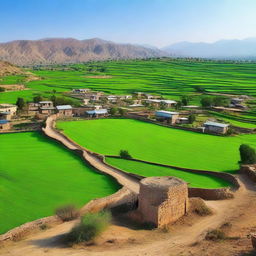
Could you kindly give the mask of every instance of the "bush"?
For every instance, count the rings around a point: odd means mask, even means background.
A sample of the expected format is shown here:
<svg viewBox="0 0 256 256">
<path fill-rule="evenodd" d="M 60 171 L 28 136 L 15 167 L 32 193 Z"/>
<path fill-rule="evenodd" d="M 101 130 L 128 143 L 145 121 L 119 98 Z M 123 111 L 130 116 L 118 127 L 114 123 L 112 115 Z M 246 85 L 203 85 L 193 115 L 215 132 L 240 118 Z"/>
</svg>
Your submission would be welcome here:
<svg viewBox="0 0 256 256">
<path fill-rule="evenodd" d="M 190 116 L 189 114 L 188 120 L 189 124 L 193 124 L 196 120 L 196 118 L 195 114 L 191 114 Z"/>
<path fill-rule="evenodd" d="M 90 241 L 94 239 L 100 234 L 108 227 L 110 223 L 111 215 L 107 212 L 99 212 L 101 213 L 88 214 L 83 217 L 78 225 L 75 226 L 66 236 L 66 242 L 72 244 L 77 243 L 86 242 Z"/>
<path fill-rule="evenodd" d="M 255 150 L 248 145 L 244 144 L 241 144 L 239 148 L 241 161 L 240 162 L 240 163 L 245 164 L 255 164 L 256 162 L 256 155 Z"/>
<path fill-rule="evenodd" d="M 120 153 L 119 154 L 121 158 L 127 159 L 131 159 L 132 157 L 127 150 L 120 150 Z"/>
<path fill-rule="evenodd" d="M 0 88 L 0 92 L 4 92 L 5 90 L 5 88 L 1 87 Z"/>
<path fill-rule="evenodd" d="M 61 207 L 55 210 L 57 211 L 55 212 L 58 217 L 63 221 L 69 221 L 75 219 L 79 217 L 79 213 L 77 209 L 76 210 L 75 206 L 71 205 L 69 205 Z"/>
<path fill-rule="evenodd" d="M 208 231 L 205 237 L 206 240 L 216 241 L 218 240 L 222 240 L 226 238 L 225 233 L 219 229 L 216 229 Z"/>
<path fill-rule="evenodd" d="M 201 198 L 190 198 L 190 210 L 198 215 L 203 216 L 211 215 L 212 213 L 212 211 L 205 203 Z"/>
</svg>

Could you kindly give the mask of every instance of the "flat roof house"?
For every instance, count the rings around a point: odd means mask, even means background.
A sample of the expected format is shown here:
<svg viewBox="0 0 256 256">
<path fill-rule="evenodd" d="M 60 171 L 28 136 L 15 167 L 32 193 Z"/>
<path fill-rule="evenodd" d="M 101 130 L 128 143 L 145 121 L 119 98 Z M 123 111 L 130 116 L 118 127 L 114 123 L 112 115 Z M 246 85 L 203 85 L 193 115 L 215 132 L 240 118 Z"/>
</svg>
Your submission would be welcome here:
<svg viewBox="0 0 256 256">
<path fill-rule="evenodd" d="M 78 94 L 82 93 L 86 93 L 90 91 L 90 89 L 86 88 L 82 88 L 80 89 L 73 89 L 72 92 L 75 93 L 80 93 Z"/>
<path fill-rule="evenodd" d="M 107 109 L 94 109 L 96 110 L 92 110 L 86 111 L 86 112 L 89 117 L 97 117 L 95 118 L 99 117 L 103 117 L 107 115 L 108 113 Z"/>
<path fill-rule="evenodd" d="M 0 120 L 0 131 L 2 131 L 9 130 L 11 127 L 10 122 L 7 120 Z"/>
<path fill-rule="evenodd" d="M 179 113 L 177 112 L 173 112 L 161 110 L 155 112 L 156 119 L 160 121 L 166 121 L 172 124 L 175 124 L 177 121 L 179 117 Z"/>
<path fill-rule="evenodd" d="M 39 107 L 53 107 L 53 102 L 51 101 L 41 101 L 37 104 L 39 104 Z"/>
<path fill-rule="evenodd" d="M 65 117 L 69 117 L 73 116 L 72 107 L 71 105 L 58 105 L 60 106 L 56 106 L 57 111 L 57 115 L 60 116 Z"/>
<path fill-rule="evenodd" d="M 220 134 L 224 134 L 228 131 L 229 125 L 229 124 L 220 123 L 216 122 L 208 121 L 204 123 L 205 131 L 207 132 Z"/>
<path fill-rule="evenodd" d="M 12 104 L 0 104 L 0 112 L 8 112 L 11 117 L 15 115 L 16 115 L 17 110 L 17 106 Z"/>
<path fill-rule="evenodd" d="M 146 100 L 146 102 L 153 106 L 159 107 L 161 103 L 167 104 L 165 105 L 169 108 L 174 106 L 178 103 L 176 101 L 172 100 L 165 100 L 153 99 L 150 99 Z"/>
</svg>

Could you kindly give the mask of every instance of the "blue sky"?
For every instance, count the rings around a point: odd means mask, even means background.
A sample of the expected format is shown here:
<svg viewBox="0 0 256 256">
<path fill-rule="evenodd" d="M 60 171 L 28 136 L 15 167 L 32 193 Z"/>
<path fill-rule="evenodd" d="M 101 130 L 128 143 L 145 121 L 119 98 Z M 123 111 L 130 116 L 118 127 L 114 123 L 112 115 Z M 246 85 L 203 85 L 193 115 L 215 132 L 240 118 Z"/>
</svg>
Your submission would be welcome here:
<svg viewBox="0 0 256 256">
<path fill-rule="evenodd" d="M 0 0 L 0 42 L 3 42 L 20 39 L 36 39 L 52 37 L 71 37 L 79 39 L 86 39 L 96 37 L 122 43 L 149 44 L 159 46 L 165 46 L 179 41 L 208 42 L 212 42 L 221 39 L 241 39 L 249 37 L 256 37 L 256 0 Z"/>
</svg>

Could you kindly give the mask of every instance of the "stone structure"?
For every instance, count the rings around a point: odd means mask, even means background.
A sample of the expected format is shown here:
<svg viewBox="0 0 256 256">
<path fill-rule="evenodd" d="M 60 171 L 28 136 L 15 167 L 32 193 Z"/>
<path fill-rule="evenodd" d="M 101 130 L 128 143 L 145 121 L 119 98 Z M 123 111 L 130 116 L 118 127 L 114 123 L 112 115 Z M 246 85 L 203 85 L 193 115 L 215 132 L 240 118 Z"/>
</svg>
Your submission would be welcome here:
<svg viewBox="0 0 256 256">
<path fill-rule="evenodd" d="M 151 177 L 142 179 L 140 183 L 140 188 L 138 200 L 138 211 L 141 213 L 144 223 L 149 223 L 153 224 L 157 227 L 162 227 L 166 225 L 174 222 L 184 215 L 188 210 L 188 188 L 186 183 L 180 179 L 173 177 L 169 177 Z"/>
<path fill-rule="evenodd" d="M 0 113 L 5 113 L 11 117 L 7 119 L 11 119 L 14 115 L 15 116 L 17 111 L 17 107 L 16 105 L 8 104 L 0 104 Z"/>
<path fill-rule="evenodd" d="M 209 121 L 204 123 L 205 131 L 206 132 L 219 134 L 223 134 L 227 133 L 229 126 L 229 124 L 220 123 Z"/>
<path fill-rule="evenodd" d="M 166 121 L 171 124 L 175 124 L 177 121 L 179 117 L 179 113 L 177 112 L 173 112 L 161 110 L 155 112 L 156 120 L 161 121 Z"/>
</svg>

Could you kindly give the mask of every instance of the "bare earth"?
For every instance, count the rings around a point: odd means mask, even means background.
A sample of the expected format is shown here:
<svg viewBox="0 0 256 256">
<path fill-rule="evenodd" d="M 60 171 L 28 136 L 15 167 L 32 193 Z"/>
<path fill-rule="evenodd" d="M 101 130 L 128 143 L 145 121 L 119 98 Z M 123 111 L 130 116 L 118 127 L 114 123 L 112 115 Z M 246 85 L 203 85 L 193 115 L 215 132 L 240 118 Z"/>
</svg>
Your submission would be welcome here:
<svg viewBox="0 0 256 256">
<path fill-rule="evenodd" d="M 115 256 L 119 255 L 126 256 L 138 256 L 145 255 L 149 256 L 180 255 L 214 255 L 218 256 L 249 255 L 256 255 L 252 253 L 252 247 L 248 235 L 252 232 L 256 232 L 256 216 L 255 212 L 256 206 L 256 200 L 255 185 L 250 183 L 246 178 L 239 176 L 243 186 L 236 194 L 235 198 L 230 200 L 216 201 L 207 201 L 207 205 L 211 207 L 214 211 L 213 215 L 205 217 L 200 217 L 190 214 L 179 221 L 170 228 L 169 232 L 165 232 L 161 230 L 147 231 L 149 230 L 137 230 L 115 224 L 111 225 L 108 230 L 99 237 L 94 244 L 86 246 L 81 245 L 71 248 L 63 246 L 60 241 L 60 236 L 68 231 L 76 223 L 70 222 L 61 224 L 53 228 L 35 234 L 22 241 L 11 243 L 0 249 L 0 255 L 9 255 L 22 256 L 26 255 L 33 256 L 47 255 L 50 256 L 71 255 L 80 256 L 84 255 L 93 256 Z M 224 223 L 228 223 L 222 229 L 229 238 L 218 242 L 204 240 L 205 233 L 210 229 L 221 227 Z"/>
</svg>

